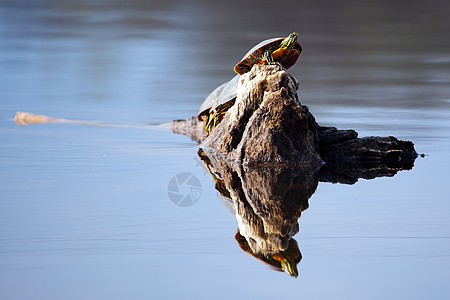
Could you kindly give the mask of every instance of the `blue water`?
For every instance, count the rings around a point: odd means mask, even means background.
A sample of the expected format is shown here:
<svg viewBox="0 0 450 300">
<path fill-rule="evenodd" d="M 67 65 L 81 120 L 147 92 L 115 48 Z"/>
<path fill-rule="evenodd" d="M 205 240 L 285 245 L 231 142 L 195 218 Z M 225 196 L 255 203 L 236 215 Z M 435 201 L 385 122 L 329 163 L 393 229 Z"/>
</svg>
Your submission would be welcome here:
<svg viewBox="0 0 450 300">
<path fill-rule="evenodd" d="M 413 1 L 406 7 L 388 3 L 375 5 L 356 2 L 341 6 L 311 2 L 274 6 L 226 2 L 221 4 L 173 2 L 35 1 L 6 1 L 0 7 L 0 285 L 1 299 L 207 299 L 280 298 L 331 299 L 448 299 L 450 292 L 447 275 L 450 264 L 450 209 L 448 180 L 450 135 L 450 27 L 444 4 L 423 6 L 420 1 Z M 275 271 L 241 250 L 235 240 L 237 221 L 217 195 L 213 181 L 198 158 L 196 144 L 185 136 L 175 134 L 158 124 L 195 115 L 203 99 L 217 86 L 233 76 L 232 66 L 251 46 L 266 38 L 285 35 L 298 30 L 304 53 L 290 72 L 300 81 L 300 100 L 308 106 L 320 124 L 355 129 L 362 136 L 394 136 L 414 142 L 417 151 L 428 156 L 417 159 L 413 170 L 400 172 L 395 176 L 359 181 L 353 185 L 320 183 L 299 221 L 301 231 L 295 236 L 303 256 L 296 279 Z M 174 176 L 184 172 L 192 174 L 201 181 L 201 194 L 197 203 L 185 208 L 174 205 L 168 197 L 168 184 Z M 17 110 L 63 118 L 119 123 L 126 127 L 105 127 L 56 123 L 18 126 L 12 120 Z"/>
</svg>

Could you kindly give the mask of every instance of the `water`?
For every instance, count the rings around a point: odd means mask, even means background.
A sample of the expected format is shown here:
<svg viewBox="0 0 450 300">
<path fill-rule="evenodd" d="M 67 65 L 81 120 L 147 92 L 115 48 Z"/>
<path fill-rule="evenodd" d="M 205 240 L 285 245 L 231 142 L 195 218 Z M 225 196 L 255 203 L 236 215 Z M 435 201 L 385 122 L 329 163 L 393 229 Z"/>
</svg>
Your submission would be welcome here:
<svg viewBox="0 0 450 300">
<path fill-rule="evenodd" d="M 361 1 L 340 5 L 314 1 L 274 5 L 228 1 L 223 3 L 168 1 L 67 1 L 4 1 L 0 7 L 0 286 L 3 299 L 130 299 L 280 297 L 368 299 L 448 299 L 447 270 L 450 266 L 450 210 L 447 171 L 450 166 L 447 154 L 450 140 L 450 51 L 448 4 L 410 1 L 407 6 L 388 2 L 377 4 Z M 300 98 L 311 110 L 320 124 L 355 129 L 363 136 L 390 135 L 413 141 L 418 152 L 428 154 L 425 158 L 416 160 L 413 170 L 400 172 L 394 177 L 360 180 L 354 185 L 320 183 L 299 221 L 300 233 L 295 236 L 303 256 L 297 280 L 276 271 L 241 250 L 234 238 L 238 223 L 217 195 L 212 178 L 205 170 L 197 156 L 197 144 L 156 124 L 195 115 L 202 101 L 212 89 L 233 76 L 232 67 L 252 45 L 266 38 L 285 35 L 298 30 L 304 51 L 291 72 L 300 82 Z M 178 207 L 170 201 L 167 190 L 170 179 L 185 171 L 200 179 L 202 189 L 198 202 L 187 208 Z M 64 118 L 129 124 L 137 127 L 97 127 L 72 124 L 48 124 L 17 126 L 11 119 L 18 110 Z"/>
</svg>

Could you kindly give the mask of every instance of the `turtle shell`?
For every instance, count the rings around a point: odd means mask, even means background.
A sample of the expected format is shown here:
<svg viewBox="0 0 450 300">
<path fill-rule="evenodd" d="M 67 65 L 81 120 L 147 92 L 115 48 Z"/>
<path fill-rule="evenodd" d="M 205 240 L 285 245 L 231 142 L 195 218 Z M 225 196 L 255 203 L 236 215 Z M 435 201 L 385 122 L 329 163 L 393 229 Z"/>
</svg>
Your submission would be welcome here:
<svg viewBox="0 0 450 300">
<path fill-rule="evenodd" d="M 219 86 L 210 93 L 204 101 L 201 106 L 197 117 L 200 121 L 205 117 L 207 117 L 212 106 L 216 101 L 224 88 L 228 83 L 227 81 Z"/>
<path fill-rule="evenodd" d="M 218 106 L 227 102 L 235 99 L 237 94 L 238 81 L 241 76 L 237 75 L 229 81 L 221 85 L 214 90 L 204 101 L 200 108 L 198 115 L 198 119 L 201 120 L 205 117 L 209 116 L 209 114 L 214 112 L 214 109 L 218 107 Z"/>
<path fill-rule="evenodd" d="M 294 65 L 298 58 L 302 50 L 301 46 L 297 41 L 292 49 L 278 49 L 280 45 L 285 38 L 272 38 L 261 42 L 248 51 L 241 60 L 234 68 L 235 72 L 241 75 L 251 70 L 252 66 L 256 64 L 263 64 L 266 60 L 262 57 L 267 50 L 272 51 L 272 55 L 275 61 L 281 63 L 283 67 L 287 69 Z"/>
</svg>

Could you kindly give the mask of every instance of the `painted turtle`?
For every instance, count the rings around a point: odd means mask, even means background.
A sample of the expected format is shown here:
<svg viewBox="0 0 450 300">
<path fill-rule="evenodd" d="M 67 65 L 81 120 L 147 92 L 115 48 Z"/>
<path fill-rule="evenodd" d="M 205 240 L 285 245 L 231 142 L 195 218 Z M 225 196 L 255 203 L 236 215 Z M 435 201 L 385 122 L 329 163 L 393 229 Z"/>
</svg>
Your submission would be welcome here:
<svg viewBox="0 0 450 300">
<path fill-rule="evenodd" d="M 234 68 L 238 74 L 228 82 L 221 85 L 214 90 L 205 100 L 201 106 L 198 116 L 198 120 L 205 121 L 205 132 L 209 135 L 212 129 L 219 124 L 230 107 L 234 105 L 236 99 L 239 76 L 251 70 L 252 66 L 256 64 L 265 64 L 263 63 L 273 64 L 280 63 L 286 69 L 295 64 L 302 50 L 302 48 L 297 41 L 298 35 L 295 31 L 285 38 L 274 38 L 266 40 L 253 47 Z"/>
<path fill-rule="evenodd" d="M 278 63 L 282 64 L 284 68 L 288 69 L 295 64 L 302 50 L 301 45 L 297 42 L 298 33 L 294 32 L 285 38 L 273 38 L 261 42 L 251 49 L 234 68 L 235 72 L 241 75 L 251 70 L 252 66 L 256 64 L 262 64 L 267 63 L 271 64 Z"/>
<path fill-rule="evenodd" d="M 205 130 L 208 135 L 210 134 L 211 130 L 221 122 L 225 114 L 231 106 L 233 106 L 235 102 L 237 94 L 238 81 L 241 76 L 237 75 L 228 82 L 224 83 L 215 89 L 205 100 L 201 106 L 200 111 L 199 109 L 198 119 L 205 122 Z"/>
</svg>

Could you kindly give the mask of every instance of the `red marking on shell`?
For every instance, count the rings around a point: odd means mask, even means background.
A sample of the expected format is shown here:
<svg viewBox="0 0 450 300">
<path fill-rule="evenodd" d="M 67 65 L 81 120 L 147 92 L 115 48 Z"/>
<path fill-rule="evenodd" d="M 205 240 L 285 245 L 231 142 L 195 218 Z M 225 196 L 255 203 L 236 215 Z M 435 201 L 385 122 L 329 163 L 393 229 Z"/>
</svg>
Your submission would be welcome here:
<svg viewBox="0 0 450 300">
<path fill-rule="evenodd" d="M 272 53 L 272 54 L 274 61 L 281 63 L 283 67 L 287 69 L 294 65 L 298 59 L 298 58 L 300 54 L 297 49 L 280 49 L 276 51 Z"/>
</svg>

